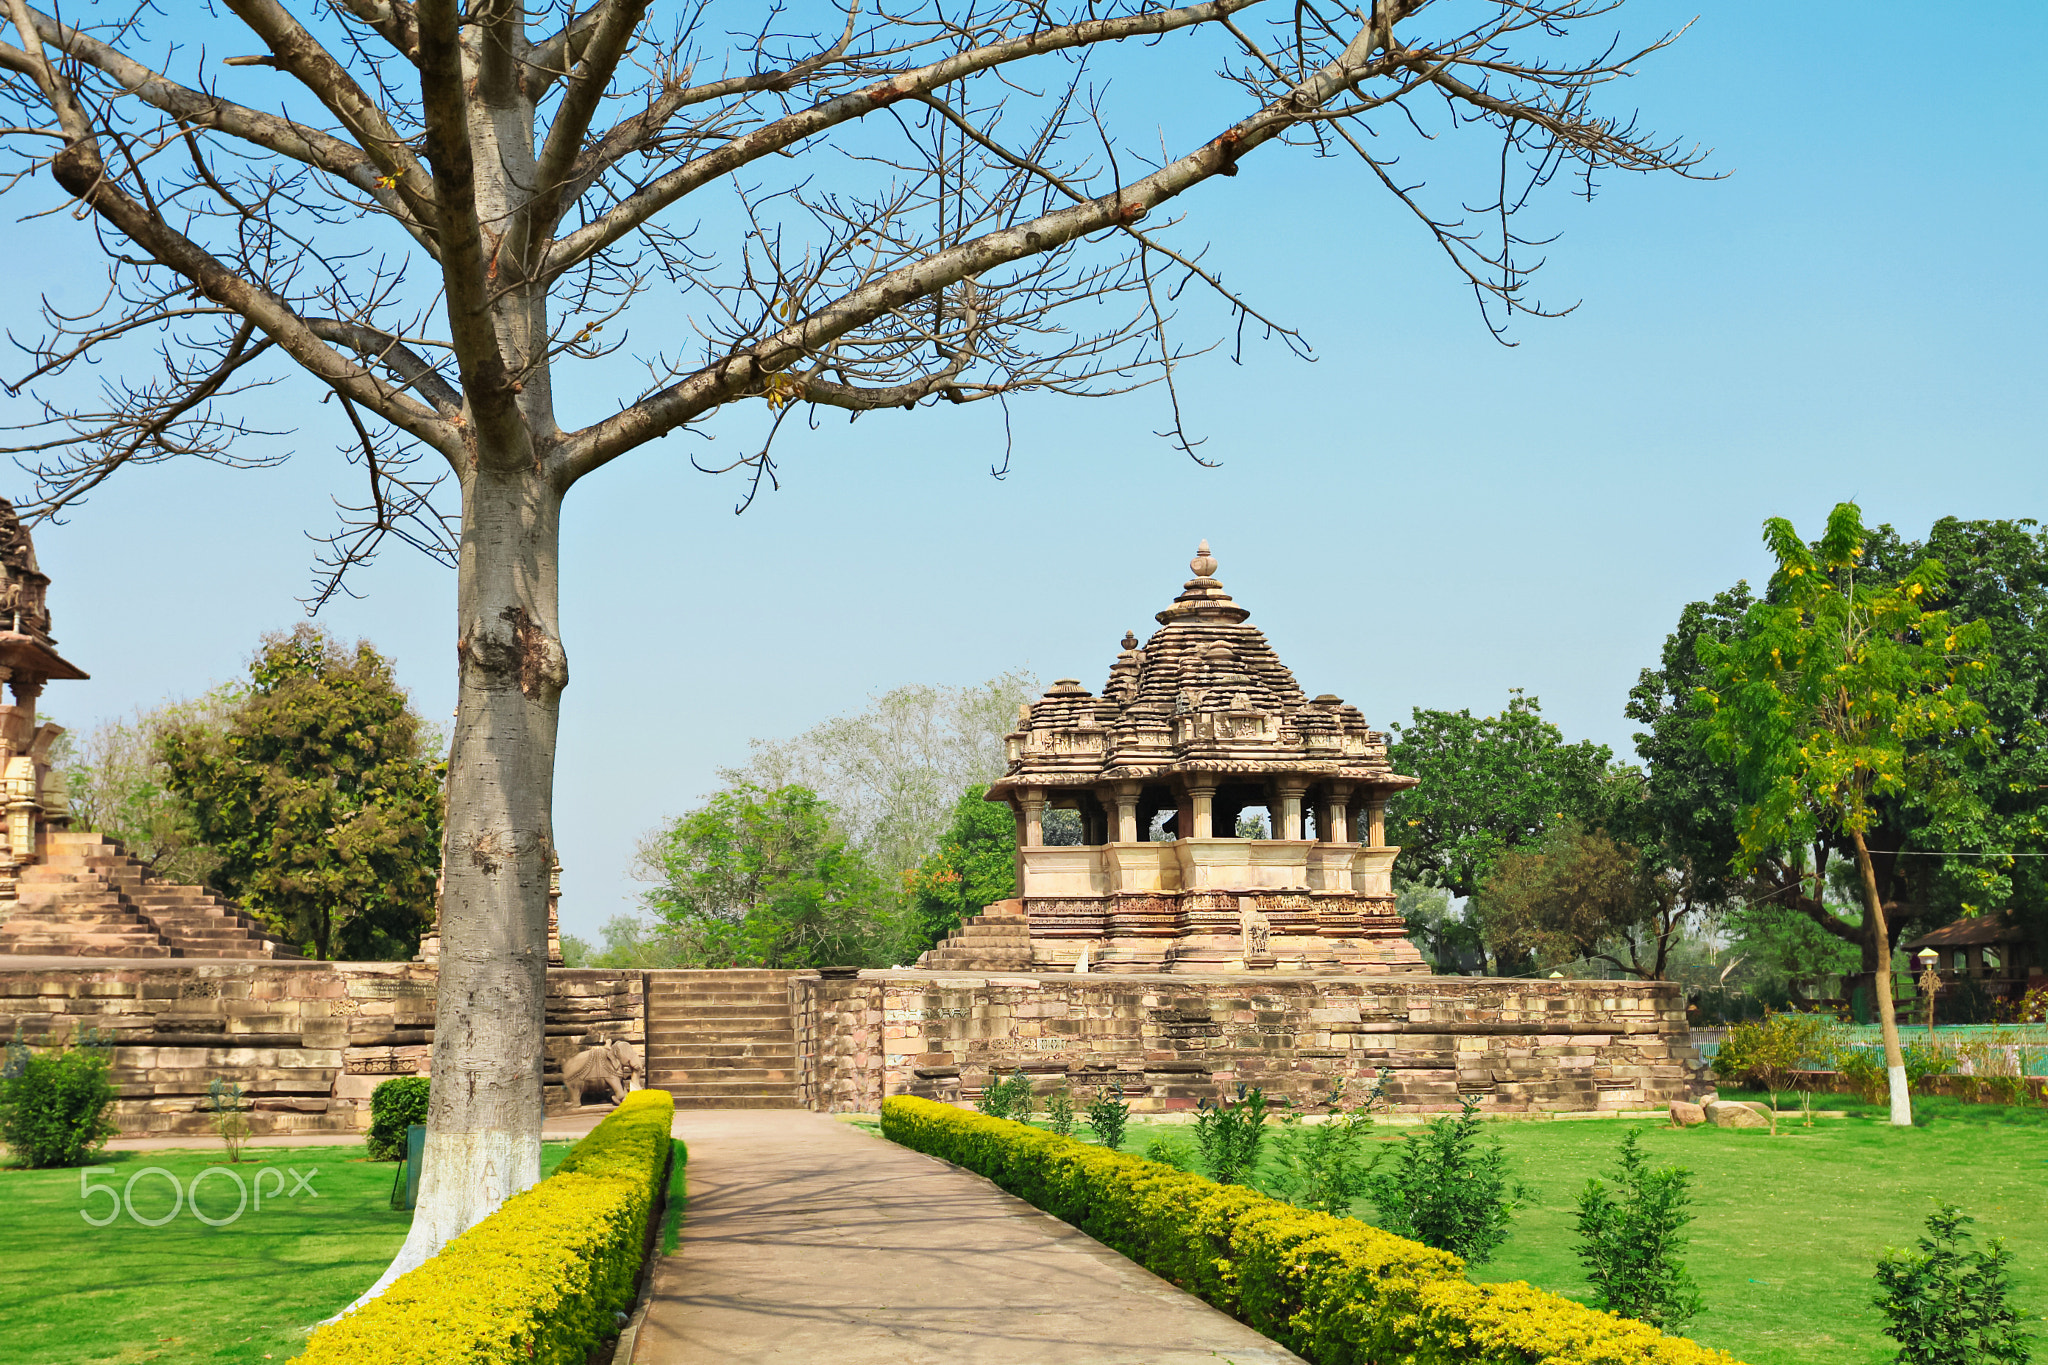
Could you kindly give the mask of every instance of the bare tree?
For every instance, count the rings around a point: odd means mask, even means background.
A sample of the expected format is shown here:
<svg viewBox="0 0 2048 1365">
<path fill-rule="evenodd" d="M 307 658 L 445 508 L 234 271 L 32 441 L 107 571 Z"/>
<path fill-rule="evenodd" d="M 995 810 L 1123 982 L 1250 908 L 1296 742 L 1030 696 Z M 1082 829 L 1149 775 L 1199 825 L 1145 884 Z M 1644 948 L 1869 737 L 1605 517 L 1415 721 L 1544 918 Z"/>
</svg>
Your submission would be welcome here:
<svg viewBox="0 0 2048 1365">
<path fill-rule="evenodd" d="M 40 481 L 29 514 L 60 514 L 124 465 L 188 455 L 233 464 L 272 458 L 232 401 L 246 387 L 292 379 L 336 400 L 365 489 L 332 538 L 315 604 L 391 537 L 444 557 L 458 569 L 459 704 L 453 742 L 428 1174 L 398 1272 L 538 1178 L 545 901 L 558 702 L 569 673 L 558 633 L 557 542 L 563 495 L 588 473 L 741 400 L 763 399 L 776 430 L 792 415 L 996 400 L 1031 391 L 1100 395 L 1175 376 L 1170 314 L 1184 289 L 1212 290 L 1244 329 L 1300 341 L 1228 288 L 1160 210 L 1269 143 L 1355 159 L 1447 256 L 1497 329 L 1513 311 L 1539 312 L 1514 213 L 1562 173 L 1590 192 L 1602 170 L 1691 172 L 1697 156 L 1594 109 L 1594 96 L 1649 52 L 1582 36 L 1621 0 L 1296 0 L 1254 25 L 1255 0 L 839 0 L 791 6 L 689 3 L 657 16 L 650 0 L 303 0 L 219 0 L 257 52 L 215 59 L 228 18 L 149 6 L 87 23 L 2 0 L 13 31 L 0 56 L 9 108 L 0 136 L 17 158 L 3 186 L 42 208 L 91 222 L 110 269 L 104 303 L 80 316 L 50 305 L 20 380 L 43 404 L 16 448 Z M 1115 72 L 1186 84 L 1217 63 L 1213 131 L 1179 150 L 1114 133 L 1104 83 Z M 621 314 L 637 299 L 663 300 L 644 384 L 597 421 L 565 429 L 555 402 L 564 368 L 618 353 Z M 1442 133 L 1474 125 L 1490 139 L 1485 192 L 1434 210 L 1394 148 L 1441 157 Z M 114 376 L 90 404 L 49 381 L 101 356 Z M 752 493 L 776 472 L 766 443 L 735 462 Z M 581 371 L 577 406 L 618 364 Z M 1168 436 L 1193 451 L 1172 403 Z"/>
</svg>

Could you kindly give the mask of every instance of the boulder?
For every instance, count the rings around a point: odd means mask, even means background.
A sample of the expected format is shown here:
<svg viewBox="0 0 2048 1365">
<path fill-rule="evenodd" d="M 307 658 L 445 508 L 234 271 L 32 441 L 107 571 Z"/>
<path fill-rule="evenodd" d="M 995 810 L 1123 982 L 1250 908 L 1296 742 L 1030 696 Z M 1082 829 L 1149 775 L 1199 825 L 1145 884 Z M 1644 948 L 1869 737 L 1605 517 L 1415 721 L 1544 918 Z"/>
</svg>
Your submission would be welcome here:
<svg viewBox="0 0 2048 1365">
<path fill-rule="evenodd" d="M 1770 1122 L 1759 1106 L 1746 1103 L 1717 1101 L 1703 1107 L 1706 1119 L 1717 1127 L 1732 1128 L 1769 1128 Z"/>
<path fill-rule="evenodd" d="M 1687 1127 L 1700 1125 L 1706 1123 L 1706 1114 L 1703 1106 L 1681 1100 L 1671 1100 L 1669 1104 L 1670 1119 L 1674 1127 Z"/>
</svg>

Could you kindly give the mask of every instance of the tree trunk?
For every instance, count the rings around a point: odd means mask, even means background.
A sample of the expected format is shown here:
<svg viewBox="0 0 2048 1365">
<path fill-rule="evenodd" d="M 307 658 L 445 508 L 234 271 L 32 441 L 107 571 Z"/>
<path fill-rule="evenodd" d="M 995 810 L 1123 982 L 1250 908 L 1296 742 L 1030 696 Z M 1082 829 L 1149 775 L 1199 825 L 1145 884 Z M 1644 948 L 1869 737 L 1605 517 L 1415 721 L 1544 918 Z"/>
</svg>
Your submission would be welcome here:
<svg viewBox="0 0 2048 1365">
<path fill-rule="evenodd" d="M 1912 1123 L 1910 1095 L 1899 1037 L 1893 996 L 1889 938 L 1871 859 L 1862 832 L 1851 831 L 1866 902 L 1866 911 L 1874 932 L 1876 971 L 1874 983 L 1889 1081 L 1890 1119 L 1892 1125 L 1910 1127 Z"/>
<path fill-rule="evenodd" d="M 450 759 L 431 1099 L 418 1203 L 410 1233 L 398 1257 L 362 1299 L 369 1299 L 540 1177 L 547 888 L 553 860 L 551 802 L 560 692 L 568 677 L 557 630 L 559 495 L 536 470 L 508 471 L 494 461 L 467 474 L 458 580 L 459 701 Z"/>
</svg>

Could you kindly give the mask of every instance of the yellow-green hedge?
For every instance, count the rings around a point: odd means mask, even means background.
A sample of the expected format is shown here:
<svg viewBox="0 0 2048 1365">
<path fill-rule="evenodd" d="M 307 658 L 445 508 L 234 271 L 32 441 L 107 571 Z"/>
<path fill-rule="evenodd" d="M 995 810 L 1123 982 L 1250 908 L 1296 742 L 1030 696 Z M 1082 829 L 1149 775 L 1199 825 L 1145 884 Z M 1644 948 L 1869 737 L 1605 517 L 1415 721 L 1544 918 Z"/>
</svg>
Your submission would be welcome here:
<svg viewBox="0 0 2048 1365">
<path fill-rule="evenodd" d="M 1475 1285 L 1466 1279 L 1461 1259 L 1353 1220 L 1300 1210 L 1239 1186 L 1221 1186 L 1170 1167 L 927 1100 L 898 1096 L 883 1103 L 882 1130 L 892 1140 L 967 1168 L 1076 1227 L 1319 1365 L 1738 1365 L 1726 1354 L 1522 1284 Z"/>
<path fill-rule="evenodd" d="M 617 1313 L 631 1310 L 652 1207 L 668 1177 L 671 1149 L 682 1160 L 681 1143 L 670 1144 L 673 1098 L 664 1090 L 634 1091 L 566 1156 L 554 1175 L 514 1197 L 362 1308 L 315 1331 L 299 1365 L 582 1365 L 593 1346 L 618 1333 Z"/>
</svg>

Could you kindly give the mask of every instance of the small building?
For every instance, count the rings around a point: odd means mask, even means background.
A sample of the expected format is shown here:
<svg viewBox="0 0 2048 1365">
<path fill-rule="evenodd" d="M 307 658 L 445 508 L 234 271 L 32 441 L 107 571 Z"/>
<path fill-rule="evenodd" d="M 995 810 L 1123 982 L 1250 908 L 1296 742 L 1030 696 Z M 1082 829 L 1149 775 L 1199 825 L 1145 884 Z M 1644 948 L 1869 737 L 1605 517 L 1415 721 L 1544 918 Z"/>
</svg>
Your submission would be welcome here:
<svg viewBox="0 0 2048 1365">
<path fill-rule="evenodd" d="M 1904 944 L 1900 950 L 1916 979 L 1919 973 L 1918 952 L 1927 948 L 1939 954 L 1935 964 L 1944 992 L 1973 980 L 1992 998 L 2022 996 L 2028 989 L 2048 985 L 2048 979 L 2023 927 L 2009 912 L 1958 920 Z"/>
<path fill-rule="evenodd" d="M 1310 697 L 1215 577 L 1217 565 L 1205 540 L 1190 565 L 1195 575 L 1156 618 L 1160 627 L 1142 645 L 1128 632 L 1100 695 L 1067 678 L 1019 711 L 1017 728 L 1006 737 L 1007 769 L 987 798 L 1010 806 L 1017 823 L 1017 893 L 925 957 L 926 966 L 1040 971 L 1426 973 L 1395 906 L 1391 874 L 1399 849 L 1385 842 L 1384 813 L 1387 797 L 1415 783 L 1388 764 L 1388 734 L 1371 729 L 1358 709 L 1329 694 Z M 1048 837 L 1048 813 L 1065 811 L 1066 840 Z"/>
</svg>

